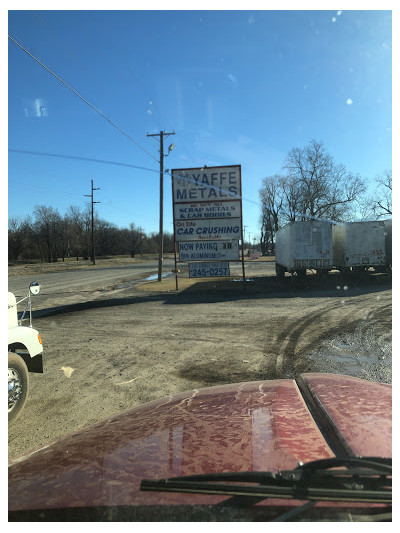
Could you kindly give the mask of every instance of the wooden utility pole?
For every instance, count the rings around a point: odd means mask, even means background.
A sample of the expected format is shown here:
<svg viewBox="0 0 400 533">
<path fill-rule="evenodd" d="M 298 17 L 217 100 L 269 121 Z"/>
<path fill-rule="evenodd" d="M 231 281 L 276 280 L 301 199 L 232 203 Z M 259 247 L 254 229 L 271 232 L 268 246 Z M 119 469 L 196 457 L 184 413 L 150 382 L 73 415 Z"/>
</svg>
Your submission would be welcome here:
<svg viewBox="0 0 400 533">
<path fill-rule="evenodd" d="M 100 188 L 94 188 L 93 185 L 93 179 L 91 179 L 91 194 L 89 195 L 83 195 L 86 197 L 90 197 L 91 199 L 91 245 L 92 249 L 91 254 L 91 258 L 94 266 L 95 264 L 95 253 L 94 234 L 94 204 L 96 203 L 100 203 L 102 202 L 94 201 L 93 192 L 95 190 L 100 190 Z"/>
<path fill-rule="evenodd" d="M 175 135 L 174 132 L 169 133 L 162 131 L 158 134 L 147 134 L 147 136 L 160 137 L 160 201 L 159 224 L 159 250 L 158 273 L 158 281 L 160 282 L 162 279 L 163 251 L 163 184 L 164 166 L 164 136 Z M 168 156 L 173 147 L 173 143 L 169 148 L 168 154 L 165 155 Z"/>
</svg>

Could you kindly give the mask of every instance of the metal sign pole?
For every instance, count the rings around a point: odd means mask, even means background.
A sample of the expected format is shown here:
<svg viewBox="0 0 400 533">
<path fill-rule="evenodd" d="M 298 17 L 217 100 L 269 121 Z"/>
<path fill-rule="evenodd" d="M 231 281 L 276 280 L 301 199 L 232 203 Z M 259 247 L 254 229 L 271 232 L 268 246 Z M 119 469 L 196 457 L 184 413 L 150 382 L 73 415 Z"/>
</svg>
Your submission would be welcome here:
<svg viewBox="0 0 400 533">
<path fill-rule="evenodd" d="M 179 289 L 178 284 L 178 279 L 177 258 L 177 254 L 176 249 L 177 247 L 176 238 L 175 217 L 173 213 L 173 227 L 174 249 L 174 257 L 175 271 L 176 291 L 180 290 Z M 174 171 L 172 169 L 171 172 L 171 179 L 172 195 L 172 199 L 174 199 Z M 173 201 L 173 210 L 174 208 L 174 200 Z"/>
<path fill-rule="evenodd" d="M 178 275 L 177 262 L 176 247 L 175 236 L 174 239 L 174 251 L 175 269 L 175 275 L 176 287 L 176 291 L 180 290 L 179 289 L 178 284 Z"/>
<path fill-rule="evenodd" d="M 241 227 L 242 257 L 242 269 L 243 281 L 244 289 L 246 289 L 245 264 L 244 266 L 244 245 L 243 224 L 243 217 L 242 196 L 242 188 L 241 169 L 241 165 L 239 165 L 240 183 L 240 203 L 241 223 Z"/>
</svg>

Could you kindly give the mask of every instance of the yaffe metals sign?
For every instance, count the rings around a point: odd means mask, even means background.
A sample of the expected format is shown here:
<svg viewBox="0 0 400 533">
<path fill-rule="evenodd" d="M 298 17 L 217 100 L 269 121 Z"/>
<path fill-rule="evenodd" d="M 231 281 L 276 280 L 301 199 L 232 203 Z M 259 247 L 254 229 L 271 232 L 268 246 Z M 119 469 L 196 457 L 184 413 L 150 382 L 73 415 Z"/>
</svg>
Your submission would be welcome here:
<svg viewBox="0 0 400 533">
<path fill-rule="evenodd" d="M 235 166 L 202 168 L 192 169 L 180 169 L 172 170 L 173 196 L 173 200 L 174 204 L 180 202 L 198 202 L 225 200 L 234 198 L 241 199 L 241 176 L 240 165 Z"/>
</svg>

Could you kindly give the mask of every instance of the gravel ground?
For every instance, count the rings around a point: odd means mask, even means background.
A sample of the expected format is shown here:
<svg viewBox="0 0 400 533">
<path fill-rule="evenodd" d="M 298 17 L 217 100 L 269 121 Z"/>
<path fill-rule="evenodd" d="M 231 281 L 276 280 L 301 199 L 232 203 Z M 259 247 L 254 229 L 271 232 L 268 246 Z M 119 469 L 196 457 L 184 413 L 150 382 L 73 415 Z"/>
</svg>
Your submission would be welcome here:
<svg viewBox="0 0 400 533">
<path fill-rule="evenodd" d="M 9 427 L 9 458 L 13 459 L 69 433 L 139 404 L 186 390 L 225 383 L 281 378 L 294 378 L 302 372 L 313 371 L 349 374 L 376 381 L 391 383 L 391 286 L 388 278 L 370 276 L 345 280 L 335 275 L 323 281 L 309 276 L 302 285 L 287 277 L 282 282 L 271 276 L 256 277 L 243 288 L 243 283 L 206 281 L 200 284 L 181 279 L 180 291 L 176 292 L 174 279 L 95 294 L 89 301 L 56 309 L 46 316 L 46 308 L 33 321 L 44 340 L 44 374 L 31 374 L 30 393 L 27 403 L 19 419 Z"/>
</svg>

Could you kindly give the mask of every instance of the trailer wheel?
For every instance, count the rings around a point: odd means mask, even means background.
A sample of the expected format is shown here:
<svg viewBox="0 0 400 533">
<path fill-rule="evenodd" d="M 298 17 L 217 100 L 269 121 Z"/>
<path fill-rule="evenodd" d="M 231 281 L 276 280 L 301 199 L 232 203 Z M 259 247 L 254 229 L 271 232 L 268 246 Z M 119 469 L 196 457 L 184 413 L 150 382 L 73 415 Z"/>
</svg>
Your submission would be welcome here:
<svg viewBox="0 0 400 533">
<path fill-rule="evenodd" d="M 378 273 L 389 273 L 391 270 L 391 265 L 385 265 L 381 266 L 376 266 L 374 267 L 374 271 Z"/>
<path fill-rule="evenodd" d="M 299 279 L 305 279 L 307 274 L 306 273 L 306 269 L 298 269 L 297 271 L 296 269 L 296 274 Z"/>
<path fill-rule="evenodd" d="M 27 367 L 22 357 L 12 352 L 8 352 L 8 421 L 10 422 L 15 420 L 20 414 L 23 408 L 27 398 L 29 382 L 29 375 Z"/>
<path fill-rule="evenodd" d="M 276 272 L 276 276 L 281 279 L 283 279 L 284 278 L 286 269 L 282 266 L 278 264 L 276 264 L 275 267 Z"/>
<path fill-rule="evenodd" d="M 355 267 L 350 267 L 352 268 L 352 272 L 356 275 L 361 276 L 365 275 L 368 273 L 368 269 L 366 267 L 362 266 L 353 266 Z"/>
</svg>

